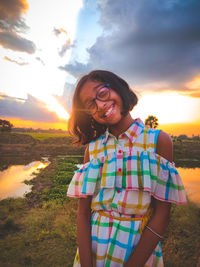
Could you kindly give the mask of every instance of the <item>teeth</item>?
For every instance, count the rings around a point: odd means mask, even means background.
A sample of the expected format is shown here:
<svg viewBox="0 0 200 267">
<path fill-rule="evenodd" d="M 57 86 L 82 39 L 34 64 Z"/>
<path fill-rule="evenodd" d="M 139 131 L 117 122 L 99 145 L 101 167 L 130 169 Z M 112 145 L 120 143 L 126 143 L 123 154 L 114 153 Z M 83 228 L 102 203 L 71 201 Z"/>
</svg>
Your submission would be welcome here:
<svg viewBox="0 0 200 267">
<path fill-rule="evenodd" d="M 111 112 L 113 107 L 108 108 L 110 109 L 105 113 L 105 116 L 108 116 L 110 112 Z"/>
</svg>

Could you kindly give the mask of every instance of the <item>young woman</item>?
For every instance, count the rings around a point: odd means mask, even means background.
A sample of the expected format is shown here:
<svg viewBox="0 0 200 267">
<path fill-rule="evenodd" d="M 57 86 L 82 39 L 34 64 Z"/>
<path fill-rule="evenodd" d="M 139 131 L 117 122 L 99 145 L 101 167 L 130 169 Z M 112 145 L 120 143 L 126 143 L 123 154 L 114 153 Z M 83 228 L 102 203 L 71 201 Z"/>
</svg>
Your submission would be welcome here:
<svg viewBox="0 0 200 267">
<path fill-rule="evenodd" d="M 127 267 L 142 266 L 163 266 L 163 260 L 160 242 L 168 224 L 169 220 L 171 203 L 182 204 L 186 202 L 185 194 L 181 179 L 172 161 L 173 151 L 171 138 L 164 132 L 146 127 L 139 118 L 135 119 L 131 117 L 130 112 L 137 103 L 137 97 L 124 80 L 112 72 L 101 70 L 96 70 L 82 77 L 77 84 L 73 100 L 73 109 L 70 124 L 71 133 L 77 137 L 77 142 L 81 144 L 88 144 L 85 153 L 84 165 L 76 172 L 69 186 L 67 196 L 80 198 L 77 219 L 77 228 L 78 248 L 74 263 L 74 266 L 88 267 L 95 266 L 101 267 L 106 266 L 123 266 Z"/>
</svg>

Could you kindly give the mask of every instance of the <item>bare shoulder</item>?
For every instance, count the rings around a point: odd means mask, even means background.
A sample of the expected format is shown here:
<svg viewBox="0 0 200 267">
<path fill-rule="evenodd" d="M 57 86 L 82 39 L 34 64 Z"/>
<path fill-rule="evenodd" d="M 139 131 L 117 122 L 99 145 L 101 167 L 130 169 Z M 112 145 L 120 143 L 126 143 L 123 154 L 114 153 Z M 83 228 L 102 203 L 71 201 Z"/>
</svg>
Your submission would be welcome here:
<svg viewBox="0 0 200 267">
<path fill-rule="evenodd" d="M 84 157 L 84 163 L 86 163 L 90 161 L 89 154 L 89 145 L 87 145 L 85 150 Z"/>
<path fill-rule="evenodd" d="M 171 137 L 166 133 L 162 131 L 161 130 L 158 136 L 157 142 L 156 153 L 160 155 L 165 158 L 171 162 L 173 161 L 173 143 Z"/>
</svg>

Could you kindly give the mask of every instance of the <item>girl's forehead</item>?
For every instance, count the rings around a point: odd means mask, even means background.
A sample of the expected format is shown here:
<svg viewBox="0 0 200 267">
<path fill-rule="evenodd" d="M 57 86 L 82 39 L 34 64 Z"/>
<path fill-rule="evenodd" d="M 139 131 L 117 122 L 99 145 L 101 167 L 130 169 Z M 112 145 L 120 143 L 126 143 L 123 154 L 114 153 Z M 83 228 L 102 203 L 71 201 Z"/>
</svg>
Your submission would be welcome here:
<svg viewBox="0 0 200 267">
<path fill-rule="evenodd" d="M 96 94 L 96 90 L 103 85 L 105 84 L 99 81 L 93 81 L 89 80 L 85 82 L 85 83 L 80 90 L 80 91 L 79 95 L 81 100 L 83 100 L 89 97 L 90 96 L 92 96 L 95 92 Z"/>
</svg>

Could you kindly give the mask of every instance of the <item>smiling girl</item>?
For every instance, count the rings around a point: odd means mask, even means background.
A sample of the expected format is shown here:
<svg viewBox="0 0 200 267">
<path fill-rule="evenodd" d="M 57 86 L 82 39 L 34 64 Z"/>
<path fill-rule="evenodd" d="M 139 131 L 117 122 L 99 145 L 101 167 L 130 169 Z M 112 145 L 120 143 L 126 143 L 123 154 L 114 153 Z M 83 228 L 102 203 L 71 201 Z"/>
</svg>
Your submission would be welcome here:
<svg viewBox="0 0 200 267">
<path fill-rule="evenodd" d="M 172 139 L 165 133 L 159 130 L 147 128 L 139 118 L 135 119 L 131 117 L 130 112 L 137 103 L 137 97 L 124 80 L 112 72 L 101 70 L 95 70 L 82 77 L 78 83 L 74 94 L 72 115 L 69 123 L 71 132 L 76 138 L 76 142 L 80 144 L 88 144 L 85 151 L 84 164 L 75 174 L 69 186 L 67 196 L 79 198 L 77 221 L 77 230 L 78 248 L 73 266 L 89 267 L 118 266 L 132 267 L 137 266 L 163 266 L 163 261 L 160 241 L 165 231 L 169 221 L 171 203 L 182 204 L 186 203 L 185 194 L 181 179 L 172 161 L 173 155 Z"/>
</svg>

